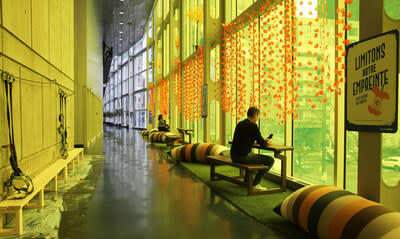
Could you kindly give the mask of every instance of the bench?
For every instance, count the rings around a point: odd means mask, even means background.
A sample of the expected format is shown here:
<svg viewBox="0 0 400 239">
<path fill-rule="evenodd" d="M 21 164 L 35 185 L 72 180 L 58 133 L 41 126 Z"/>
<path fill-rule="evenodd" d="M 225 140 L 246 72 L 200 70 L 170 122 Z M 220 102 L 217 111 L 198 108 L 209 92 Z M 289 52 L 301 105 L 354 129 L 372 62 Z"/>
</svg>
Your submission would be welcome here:
<svg viewBox="0 0 400 239">
<path fill-rule="evenodd" d="M 171 147 L 175 147 L 174 142 L 177 140 L 181 138 L 181 137 L 173 133 L 166 133 L 165 135 L 164 133 L 165 141 L 166 145 Z"/>
<path fill-rule="evenodd" d="M 81 161 L 84 155 L 83 148 L 75 148 L 68 153 L 67 159 L 59 159 L 51 165 L 42 171 L 32 179 L 34 187 L 34 191 L 22 199 L 14 199 L 12 194 L 6 199 L 0 202 L 0 236 L 13 235 L 21 235 L 23 231 L 23 219 L 22 208 L 42 208 L 44 205 L 44 192 L 50 191 L 55 192 L 57 191 L 57 180 L 61 179 L 66 180 L 68 176 L 67 170 L 74 170 L 74 164 L 78 164 L 80 159 Z M 6 214 L 15 214 L 16 226 L 15 228 L 4 228 L 4 220 Z M 34 204 L 30 203 L 34 197 L 38 196 L 38 202 Z M 51 183 L 51 188 L 46 186 Z M 60 171 L 62 175 L 59 175 Z"/>
<path fill-rule="evenodd" d="M 280 181 L 281 188 L 281 192 L 287 191 L 286 190 L 286 183 L 287 159 L 286 155 L 282 154 L 282 152 L 288 151 L 292 151 L 295 149 L 291 146 L 283 146 L 270 144 L 264 147 L 259 145 L 259 144 L 254 143 L 252 147 L 256 149 L 262 150 L 266 150 L 274 152 L 274 157 L 277 159 L 281 160 L 281 183 Z M 232 140 L 227 143 L 232 144 Z"/>
<path fill-rule="evenodd" d="M 221 180 L 225 180 L 236 184 L 242 186 L 247 187 L 249 196 L 254 195 L 268 194 L 277 192 L 281 192 L 283 190 L 280 188 L 274 189 L 270 189 L 263 191 L 253 191 L 253 175 L 259 170 L 264 170 L 269 169 L 269 167 L 261 164 L 244 164 L 232 162 L 231 158 L 226 156 L 206 156 L 210 164 L 210 181 Z M 240 176 L 228 176 L 215 172 L 215 165 L 227 165 L 241 169 L 240 170 Z M 244 182 L 239 179 L 243 179 L 245 170 L 249 176 L 249 182 Z"/>
<path fill-rule="evenodd" d="M 177 129 L 181 135 L 182 139 L 182 143 L 184 144 L 191 144 L 191 136 L 192 136 L 190 132 L 191 132 L 195 131 L 193 129 L 177 128 Z M 188 135 L 189 139 L 189 142 L 187 143 L 185 141 L 185 135 Z"/>
</svg>

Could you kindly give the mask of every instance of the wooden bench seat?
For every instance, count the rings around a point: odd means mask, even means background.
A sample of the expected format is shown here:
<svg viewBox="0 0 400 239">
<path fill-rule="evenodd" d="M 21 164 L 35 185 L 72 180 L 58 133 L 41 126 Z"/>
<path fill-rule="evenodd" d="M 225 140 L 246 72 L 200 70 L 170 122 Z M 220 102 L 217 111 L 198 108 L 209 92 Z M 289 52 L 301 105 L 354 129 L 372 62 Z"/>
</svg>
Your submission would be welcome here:
<svg viewBox="0 0 400 239">
<path fill-rule="evenodd" d="M 190 132 L 191 132 L 195 131 L 193 129 L 177 128 L 177 129 L 181 135 L 182 139 L 182 143 L 185 144 L 191 144 L 191 136 L 192 136 Z M 187 135 L 189 139 L 189 141 L 187 142 L 185 142 L 185 135 Z"/>
<path fill-rule="evenodd" d="M 173 133 L 166 133 L 165 135 L 164 133 L 165 141 L 166 145 L 172 147 L 174 147 L 174 142 L 179 139 L 180 139 L 182 138 L 178 135 Z"/>
<path fill-rule="evenodd" d="M 32 179 L 34 187 L 34 191 L 32 193 L 21 199 L 14 199 L 16 195 L 11 195 L 6 199 L 0 202 L 0 236 L 11 235 L 21 235 L 23 231 L 23 225 L 22 208 L 42 208 L 44 205 L 44 191 L 57 191 L 57 179 L 67 179 L 67 170 L 74 170 L 74 164 L 78 164 L 79 160 L 83 159 L 83 148 L 77 148 L 69 151 L 67 159 L 59 159 L 51 165 L 42 171 Z M 16 227 L 14 228 L 5 229 L 3 219 L 6 214 L 15 214 Z M 38 202 L 35 204 L 31 204 L 30 201 L 38 195 Z M 49 188 L 45 187 L 51 182 L 52 186 Z M 61 176 L 58 175 L 62 172 Z"/>
<path fill-rule="evenodd" d="M 225 180 L 236 184 L 242 186 L 247 187 L 248 191 L 248 195 L 253 195 L 268 194 L 272 193 L 281 192 L 286 189 L 280 188 L 269 189 L 264 191 L 253 191 L 253 175 L 259 170 L 264 170 L 269 169 L 269 167 L 261 164 L 244 164 L 232 162 L 231 157 L 221 156 L 206 156 L 210 164 L 210 181 L 219 180 Z M 240 170 L 240 176 L 228 176 L 215 172 L 215 165 L 227 165 L 241 169 Z M 247 182 L 242 181 L 245 171 L 247 171 L 249 176 L 249 181 Z"/>
</svg>

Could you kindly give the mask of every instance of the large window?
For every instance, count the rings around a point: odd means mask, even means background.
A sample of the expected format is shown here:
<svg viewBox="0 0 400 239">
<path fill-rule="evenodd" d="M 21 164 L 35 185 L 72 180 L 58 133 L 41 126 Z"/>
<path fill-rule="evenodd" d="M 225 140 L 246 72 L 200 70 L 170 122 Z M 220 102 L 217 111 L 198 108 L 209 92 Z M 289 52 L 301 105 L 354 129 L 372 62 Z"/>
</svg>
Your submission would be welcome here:
<svg viewBox="0 0 400 239">
<path fill-rule="evenodd" d="M 183 59 L 185 59 L 196 51 L 196 46 L 204 45 L 203 20 L 201 15 L 203 10 L 203 0 L 184 0 L 183 3 L 183 35 L 182 33 L 183 39 L 183 44 L 182 48 L 183 52 Z"/>
<path fill-rule="evenodd" d="M 293 141 L 295 149 L 294 153 L 293 172 L 293 176 L 311 183 L 333 185 L 334 157 L 335 95 L 329 92 L 325 92 L 318 96 L 318 92 L 322 89 L 327 89 L 330 84 L 335 81 L 335 75 L 333 69 L 335 69 L 335 38 L 334 34 L 327 35 L 326 32 L 335 33 L 335 8 L 334 1 L 329 1 L 326 5 L 322 4 L 318 5 L 316 0 L 314 0 L 307 4 L 299 5 L 297 13 L 298 19 L 297 26 L 298 40 L 296 45 L 298 52 L 296 63 L 297 82 L 299 83 L 298 96 L 299 107 L 297 112 L 299 117 L 294 121 Z M 318 21 L 324 24 L 316 24 L 317 20 L 317 8 L 321 13 Z M 320 102 L 325 99 L 325 103 Z M 324 49 L 325 45 L 329 48 Z"/>
<path fill-rule="evenodd" d="M 237 122 L 246 118 L 246 112 L 249 106 L 257 106 L 262 110 L 259 125 L 263 136 L 274 134 L 273 140 L 275 144 L 293 144 L 295 151 L 290 155 L 289 170 L 291 176 L 310 183 L 342 186 L 345 177 L 345 187 L 354 192 L 357 185 L 357 171 L 358 133 L 344 131 L 344 96 L 336 89 L 329 91 L 330 87 L 338 82 L 343 86 L 344 40 L 357 41 L 359 32 L 359 0 L 345 5 L 345 0 L 269 1 L 273 6 L 259 17 L 253 17 L 259 12 L 248 9 L 255 3 L 264 4 L 255 0 L 224 0 L 224 27 L 240 16 L 245 18 L 239 19 L 243 24 L 237 24 L 231 42 L 223 41 L 221 49 L 214 48 L 205 54 L 210 56 L 210 75 L 204 78 L 209 80 L 209 113 L 207 121 L 209 128 L 210 141 L 216 142 L 222 138 L 231 142 Z M 156 40 L 148 51 L 154 50 L 154 56 L 148 55 L 150 63 L 154 57 L 154 64 L 147 68 L 148 82 L 156 82 L 169 74 L 171 60 L 179 55 L 176 46 L 182 51 L 182 63 L 186 63 L 196 50 L 196 46 L 204 45 L 203 32 L 203 19 L 196 18 L 196 14 L 207 8 L 213 18 L 219 18 L 219 0 L 209 0 L 210 6 L 204 6 L 204 0 L 181 0 L 181 9 L 174 9 L 175 4 L 169 5 L 158 0 L 154 14 L 158 15 L 157 24 L 151 26 L 157 30 Z M 398 134 L 384 134 L 383 139 L 383 181 L 391 186 L 400 179 L 400 173 L 395 168 L 394 163 L 400 155 L 400 140 Z M 213 95 L 213 90 L 217 87 L 218 77 L 227 74 L 232 80 L 229 93 L 233 100 L 228 104 Z M 194 129 L 192 142 L 201 142 L 204 137 L 203 130 L 204 120 L 183 120 L 183 127 Z M 135 72 L 134 91 L 135 96 L 145 87 L 141 84 L 143 76 L 138 68 Z M 228 48 L 234 48 L 230 55 L 224 54 L 221 59 L 225 60 L 230 57 L 230 72 L 223 72 L 225 62 L 218 62 L 220 55 Z M 221 36 L 218 25 L 209 24 L 207 32 L 217 31 L 216 37 Z M 182 24 L 177 24 L 166 17 L 167 13 L 174 13 L 174 19 L 182 19 Z M 176 123 L 179 117 L 184 118 L 185 111 L 170 116 L 172 121 Z M 120 92 L 118 86 L 120 77 L 115 77 L 116 83 L 115 91 L 109 94 Z M 140 122 L 140 112 L 135 112 L 136 121 Z M 343 30 L 346 23 L 352 28 L 346 32 Z M 228 106 L 231 112 L 220 114 L 221 109 L 227 110 Z M 280 166 L 277 162 L 273 169 L 278 170 Z M 183 96 L 187 92 L 183 86 Z M 346 170 L 343 178 L 342 170 Z M 342 9 L 336 10 L 337 5 Z M 187 79 L 183 73 L 183 80 Z"/>
</svg>

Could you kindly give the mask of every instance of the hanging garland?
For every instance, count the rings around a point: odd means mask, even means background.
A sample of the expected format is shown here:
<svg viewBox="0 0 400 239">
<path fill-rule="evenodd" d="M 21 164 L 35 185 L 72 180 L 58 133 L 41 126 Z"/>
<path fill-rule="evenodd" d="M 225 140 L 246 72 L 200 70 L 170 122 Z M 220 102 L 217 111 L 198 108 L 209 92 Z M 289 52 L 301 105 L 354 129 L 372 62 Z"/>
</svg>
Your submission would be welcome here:
<svg viewBox="0 0 400 239">
<path fill-rule="evenodd" d="M 153 84 L 151 82 L 149 85 L 150 94 L 150 98 L 149 96 L 150 100 L 149 99 L 150 103 L 150 108 L 148 109 L 152 112 L 152 116 L 153 118 L 155 114 L 154 110 L 155 106 L 155 91 L 154 93 L 155 88 Z"/>
<path fill-rule="evenodd" d="M 184 116 L 186 120 L 198 120 L 201 116 L 201 87 L 204 82 L 204 76 L 203 72 L 204 66 L 204 50 L 203 46 L 198 46 L 196 54 L 193 58 L 185 62 L 183 68 L 183 81 L 184 89 L 183 87 L 184 112 Z"/>
<path fill-rule="evenodd" d="M 159 83 L 157 85 L 157 96 L 159 104 L 160 112 L 163 116 L 167 116 L 169 112 L 169 80 L 160 78 L 159 81 Z"/>
<path fill-rule="evenodd" d="M 177 111 L 180 113 L 182 113 L 182 65 L 180 61 L 177 61 L 177 69 L 174 74 L 174 90 L 175 100 L 177 107 Z"/>
<path fill-rule="evenodd" d="M 345 81 L 344 77 L 345 63 L 344 65 L 345 47 L 351 41 L 344 39 L 345 32 L 351 30 L 351 25 L 346 23 L 352 14 L 344 9 L 336 9 L 339 32 L 335 36 L 337 40 L 336 50 L 338 57 L 333 56 L 334 52 L 329 50 L 332 37 L 328 30 L 331 23 L 328 17 L 329 7 L 326 0 L 310 1 L 296 1 L 285 0 L 280 2 L 267 0 L 258 13 L 254 11 L 251 15 L 246 13 L 234 23 L 222 24 L 222 80 L 222 109 L 238 119 L 244 117 L 248 106 L 261 106 L 264 119 L 268 120 L 274 117 L 280 125 L 287 120 L 298 118 L 297 109 L 303 106 L 308 106 L 315 110 L 317 103 L 328 103 L 328 93 L 342 94 Z M 265 13 L 260 18 L 260 27 L 257 20 L 252 22 L 244 28 L 244 22 L 252 21 L 259 13 Z M 299 104 L 299 87 L 302 89 L 301 96 L 307 98 L 305 103 Z M 346 0 L 345 4 L 351 4 L 353 0 Z M 332 61 L 336 62 L 334 68 Z"/>
</svg>

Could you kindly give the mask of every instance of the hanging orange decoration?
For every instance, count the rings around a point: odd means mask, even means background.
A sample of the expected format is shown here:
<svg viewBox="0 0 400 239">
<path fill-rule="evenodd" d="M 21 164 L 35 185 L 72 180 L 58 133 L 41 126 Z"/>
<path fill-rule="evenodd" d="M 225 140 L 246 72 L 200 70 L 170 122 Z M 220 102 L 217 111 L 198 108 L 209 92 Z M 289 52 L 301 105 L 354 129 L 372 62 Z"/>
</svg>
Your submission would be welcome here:
<svg viewBox="0 0 400 239">
<path fill-rule="evenodd" d="M 169 80 L 160 78 L 158 82 L 156 91 L 159 104 L 160 112 L 163 116 L 167 116 L 169 112 Z"/>
<path fill-rule="evenodd" d="M 177 110 L 180 114 L 182 111 L 182 71 L 182 65 L 180 61 L 178 60 L 176 64 L 177 64 L 177 68 L 174 74 L 174 89 L 175 101 L 177 106 Z"/>
<path fill-rule="evenodd" d="M 197 23 L 203 21 L 203 8 L 199 7 L 201 6 L 197 6 L 192 8 L 191 7 L 190 11 L 188 11 L 185 15 L 189 17 L 191 19 L 197 22 Z"/>
<path fill-rule="evenodd" d="M 155 106 L 155 94 L 154 90 L 155 90 L 154 86 L 151 82 L 148 87 L 150 92 L 149 100 L 150 106 L 149 110 L 152 112 L 152 113 L 153 118 L 155 114 L 154 110 Z"/>
</svg>

